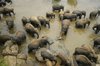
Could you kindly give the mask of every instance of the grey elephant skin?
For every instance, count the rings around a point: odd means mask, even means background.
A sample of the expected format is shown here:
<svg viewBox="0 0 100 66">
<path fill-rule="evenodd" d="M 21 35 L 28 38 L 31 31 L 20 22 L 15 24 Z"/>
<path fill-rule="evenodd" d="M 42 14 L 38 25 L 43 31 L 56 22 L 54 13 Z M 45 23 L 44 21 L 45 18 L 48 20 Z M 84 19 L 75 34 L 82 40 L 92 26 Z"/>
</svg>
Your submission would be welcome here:
<svg viewBox="0 0 100 66">
<path fill-rule="evenodd" d="M 13 29 L 14 21 L 12 18 L 8 18 L 6 19 L 6 23 L 8 26 L 9 31 L 12 27 Z"/>
<path fill-rule="evenodd" d="M 40 22 L 42 26 L 43 24 L 45 28 L 47 23 L 48 27 L 49 29 L 50 27 L 50 20 L 48 20 L 42 16 L 38 16 L 37 18 Z"/>
<path fill-rule="evenodd" d="M 38 49 L 40 47 L 44 47 L 47 43 L 50 44 L 48 40 L 48 37 L 41 37 L 43 38 L 34 39 L 29 43 L 28 48 L 28 53 L 32 52 L 32 50 Z"/>
<path fill-rule="evenodd" d="M 32 24 L 28 23 L 25 25 L 25 28 L 26 32 L 33 36 L 34 38 L 34 34 L 37 34 L 37 38 L 39 38 L 39 36 L 37 28 L 35 28 Z"/>
</svg>

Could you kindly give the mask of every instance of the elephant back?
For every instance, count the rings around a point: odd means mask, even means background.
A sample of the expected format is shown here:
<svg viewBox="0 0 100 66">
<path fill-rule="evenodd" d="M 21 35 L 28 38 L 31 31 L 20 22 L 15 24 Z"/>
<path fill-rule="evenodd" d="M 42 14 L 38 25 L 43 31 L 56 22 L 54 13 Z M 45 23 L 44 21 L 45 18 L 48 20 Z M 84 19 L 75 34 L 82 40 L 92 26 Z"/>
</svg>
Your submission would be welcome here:
<svg viewBox="0 0 100 66">
<path fill-rule="evenodd" d="M 62 5 L 59 4 L 55 4 L 54 3 L 53 8 L 58 8 Z"/>
<path fill-rule="evenodd" d="M 29 20 L 32 22 L 33 21 L 37 21 L 39 20 L 35 17 L 33 15 L 32 18 L 31 16 Z"/>
<path fill-rule="evenodd" d="M 65 25 L 70 25 L 70 21 L 67 19 L 66 19 L 62 21 L 62 24 Z"/>
</svg>

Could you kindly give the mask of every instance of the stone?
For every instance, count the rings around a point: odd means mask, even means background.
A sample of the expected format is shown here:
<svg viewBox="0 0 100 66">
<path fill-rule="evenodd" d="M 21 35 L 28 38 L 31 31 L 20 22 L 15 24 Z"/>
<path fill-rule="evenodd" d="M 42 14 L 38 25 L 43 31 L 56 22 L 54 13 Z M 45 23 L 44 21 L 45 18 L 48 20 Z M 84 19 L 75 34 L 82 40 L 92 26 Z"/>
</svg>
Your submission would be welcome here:
<svg viewBox="0 0 100 66">
<path fill-rule="evenodd" d="M 41 51 L 45 50 L 52 54 L 53 53 L 49 52 L 51 51 L 45 48 L 41 48 L 37 50 L 35 54 L 36 59 L 40 62 L 44 62 L 46 61 L 42 59 L 44 58 L 41 57 Z"/>
<path fill-rule="evenodd" d="M 13 55 L 16 56 L 18 54 L 18 45 L 17 44 L 14 44 L 12 45 L 12 42 L 10 40 L 5 42 L 4 46 L 3 46 L 2 55 Z M 11 46 L 11 49 L 10 46 Z M 12 45 L 12 46 L 11 45 Z"/>
<path fill-rule="evenodd" d="M 27 60 L 27 55 L 23 54 L 18 54 L 17 57 L 17 59 L 20 59 Z"/>
<path fill-rule="evenodd" d="M 16 56 L 12 56 L 8 55 L 9 56 L 4 56 L 5 62 L 7 64 L 10 66 L 16 66 Z"/>
</svg>

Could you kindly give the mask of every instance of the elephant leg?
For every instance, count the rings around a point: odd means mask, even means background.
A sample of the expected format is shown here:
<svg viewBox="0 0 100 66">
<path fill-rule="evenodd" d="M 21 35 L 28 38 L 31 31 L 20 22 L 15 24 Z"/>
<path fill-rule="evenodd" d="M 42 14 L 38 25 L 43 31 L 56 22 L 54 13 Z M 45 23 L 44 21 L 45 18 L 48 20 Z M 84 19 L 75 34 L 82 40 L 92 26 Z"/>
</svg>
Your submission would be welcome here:
<svg viewBox="0 0 100 66">
<path fill-rule="evenodd" d="M 61 65 L 65 62 L 62 60 L 60 64 Z"/>
<path fill-rule="evenodd" d="M 43 59 L 44 60 L 45 60 L 44 56 Z"/>
<path fill-rule="evenodd" d="M 10 17 L 11 15 L 11 13 L 9 12 Z"/>
<path fill-rule="evenodd" d="M 98 44 L 97 41 L 94 41 L 94 47 Z"/>
<path fill-rule="evenodd" d="M 83 27 L 84 29 L 86 26 L 86 24 L 84 24 Z"/>
<path fill-rule="evenodd" d="M 44 27 L 46 27 L 46 23 L 43 23 Z"/>
<path fill-rule="evenodd" d="M 71 22 L 73 18 L 70 18 L 70 20 Z"/>
<path fill-rule="evenodd" d="M 79 16 L 79 19 L 81 19 L 81 16 Z"/>
<path fill-rule="evenodd" d="M 65 35 L 66 35 L 68 30 L 66 32 L 65 30 Z"/>
</svg>

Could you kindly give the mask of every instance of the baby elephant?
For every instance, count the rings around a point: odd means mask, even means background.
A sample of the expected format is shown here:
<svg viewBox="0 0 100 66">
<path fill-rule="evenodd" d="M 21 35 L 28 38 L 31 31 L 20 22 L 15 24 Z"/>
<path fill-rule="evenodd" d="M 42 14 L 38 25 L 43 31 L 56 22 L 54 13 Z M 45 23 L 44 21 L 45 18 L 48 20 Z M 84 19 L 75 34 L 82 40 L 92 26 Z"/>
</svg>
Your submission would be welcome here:
<svg viewBox="0 0 100 66">
<path fill-rule="evenodd" d="M 71 62 L 68 58 L 67 56 L 66 56 L 62 53 L 58 53 L 57 58 L 58 56 L 61 60 L 60 66 L 61 65 L 65 64 L 65 66 L 71 66 Z"/>
<path fill-rule="evenodd" d="M 12 18 L 8 18 L 6 19 L 6 23 L 8 26 L 9 31 L 12 27 L 13 29 L 14 20 Z"/>
<path fill-rule="evenodd" d="M 43 24 L 45 28 L 47 23 L 48 27 L 49 29 L 50 27 L 50 20 L 48 20 L 45 18 L 41 16 L 38 16 L 37 18 L 40 22 L 42 26 Z"/>
<path fill-rule="evenodd" d="M 30 19 L 27 19 L 24 15 L 21 20 L 24 25 L 26 25 L 26 23 L 30 23 L 29 20 Z"/>
<path fill-rule="evenodd" d="M 13 8 L 4 8 L 3 14 L 5 15 L 9 14 L 10 17 L 11 15 L 12 12 L 14 16 L 15 15 L 14 10 Z"/>
<path fill-rule="evenodd" d="M 51 19 L 55 18 L 55 14 L 49 11 L 47 12 L 46 13 L 46 17 L 51 18 Z"/>
<path fill-rule="evenodd" d="M 37 34 L 37 38 L 39 38 L 39 36 L 37 28 L 35 28 L 32 24 L 28 23 L 25 25 L 25 28 L 26 32 L 30 34 L 34 37 L 34 34 Z"/>
<path fill-rule="evenodd" d="M 57 57 L 51 54 L 45 50 L 43 51 L 41 51 L 41 55 L 45 61 L 45 59 L 49 59 L 52 63 L 52 61 L 55 61 L 55 66 L 57 62 Z"/>
<path fill-rule="evenodd" d="M 42 47 L 48 43 L 49 44 L 50 44 L 48 40 L 48 37 L 41 37 L 43 38 L 35 39 L 34 39 L 29 43 L 28 48 L 28 53 L 32 52 L 32 50 L 39 49 L 37 48 Z"/>
<path fill-rule="evenodd" d="M 79 64 L 77 65 L 81 64 L 85 66 L 96 66 L 96 64 L 91 62 L 86 56 L 82 55 L 77 55 L 75 58 L 77 63 Z"/>
<path fill-rule="evenodd" d="M 12 39 L 13 44 L 16 44 L 21 45 L 21 43 L 25 38 L 26 40 L 26 36 L 24 32 L 20 30 L 16 33 L 16 34 Z"/>
<path fill-rule="evenodd" d="M 90 23 L 90 19 L 88 18 L 85 19 L 82 19 L 75 22 L 75 27 L 78 28 L 85 28 L 87 23 L 89 28 Z"/>
</svg>

